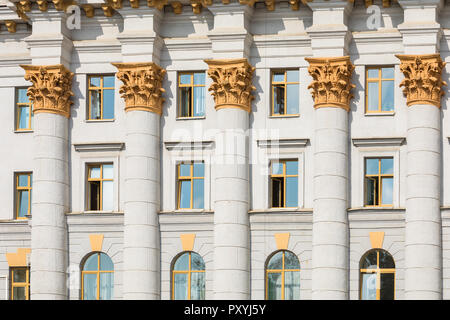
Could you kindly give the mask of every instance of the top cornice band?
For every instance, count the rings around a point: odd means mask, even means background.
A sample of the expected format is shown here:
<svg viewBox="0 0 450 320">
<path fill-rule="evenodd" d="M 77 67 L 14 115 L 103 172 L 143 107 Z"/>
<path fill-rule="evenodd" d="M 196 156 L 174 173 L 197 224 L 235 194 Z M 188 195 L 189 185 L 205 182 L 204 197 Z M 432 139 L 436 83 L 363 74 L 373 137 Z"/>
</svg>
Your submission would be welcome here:
<svg viewBox="0 0 450 320">
<path fill-rule="evenodd" d="M 442 87 L 448 84 L 442 80 L 442 72 L 446 64 L 441 58 L 439 54 L 426 54 L 424 55 L 396 55 L 396 57 L 401 60 L 400 69 L 404 75 L 404 80 L 400 83 L 400 87 L 404 87 L 403 92 L 407 99 L 407 104 L 408 106 L 420 104 L 433 105 L 440 108 L 441 104 L 441 98 L 444 94 Z"/>
</svg>

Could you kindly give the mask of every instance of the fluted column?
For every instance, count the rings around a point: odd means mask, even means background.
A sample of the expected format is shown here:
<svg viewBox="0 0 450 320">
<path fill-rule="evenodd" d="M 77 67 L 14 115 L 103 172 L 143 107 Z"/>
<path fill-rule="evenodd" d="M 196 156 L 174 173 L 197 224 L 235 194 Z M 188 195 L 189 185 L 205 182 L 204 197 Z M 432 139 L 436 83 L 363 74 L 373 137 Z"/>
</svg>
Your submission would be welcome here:
<svg viewBox="0 0 450 320">
<path fill-rule="evenodd" d="M 248 142 L 249 114 L 251 110 L 251 102 L 253 98 L 251 91 L 255 89 L 252 85 L 252 80 L 254 69 L 245 58 L 241 59 L 219 60 L 205 60 L 209 67 L 208 74 L 214 81 L 209 89 L 214 97 L 217 114 L 217 128 L 219 132 L 216 137 L 215 172 L 214 233 L 214 285 L 213 290 L 215 299 L 250 299 L 250 233 L 248 212 L 249 208 L 249 175 Z"/>
<path fill-rule="evenodd" d="M 158 212 L 160 208 L 160 118 L 164 101 L 162 83 L 166 71 L 154 63 L 113 63 L 118 69 L 117 78 L 123 82 L 120 91 L 125 101 L 126 120 L 125 183 L 124 226 L 124 244 L 123 293 L 125 299 L 160 299 L 160 241 Z"/>
<path fill-rule="evenodd" d="M 34 156 L 32 214 L 31 245 L 31 276 L 32 282 L 31 299 L 65 299 L 67 295 L 66 280 L 67 258 L 67 234 L 65 214 L 69 209 L 68 203 L 69 197 L 68 154 L 68 125 L 71 103 L 70 98 L 73 94 L 71 88 L 73 74 L 62 65 L 39 66 L 24 65 L 20 66 L 26 71 L 25 79 L 33 83 L 27 93 L 33 103 L 34 123 Z"/>
<path fill-rule="evenodd" d="M 311 64 L 308 70 L 313 80 L 308 88 L 312 89 L 315 110 L 314 129 L 314 178 L 313 229 L 312 258 L 312 299 L 348 299 L 348 283 L 349 235 L 347 214 L 348 202 L 348 165 L 349 143 L 348 116 L 349 106 L 352 95 L 350 91 L 355 86 L 351 84 L 351 76 L 354 68 L 348 56 L 335 58 L 305 58 Z"/>
<path fill-rule="evenodd" d="M 440 100 L 443 93 L 442 86 L 446 84 L 441 77 L 445 64 L 441 59 L 439 54 L 430 54 L 426 55 L 396 55 L 401 61 L 400 68 L 406 78 L 399 85 L 404 87 L 403 91 L 407 99 L 408 110 L 407 141 L 407 169 L 405 235 L 405 299 L 442 299 L 442 247 L 441 232 L 442 228 L 440 206 L 441 168 L 442 157 L 441 152 L 441 121 Z"/>
</svg>

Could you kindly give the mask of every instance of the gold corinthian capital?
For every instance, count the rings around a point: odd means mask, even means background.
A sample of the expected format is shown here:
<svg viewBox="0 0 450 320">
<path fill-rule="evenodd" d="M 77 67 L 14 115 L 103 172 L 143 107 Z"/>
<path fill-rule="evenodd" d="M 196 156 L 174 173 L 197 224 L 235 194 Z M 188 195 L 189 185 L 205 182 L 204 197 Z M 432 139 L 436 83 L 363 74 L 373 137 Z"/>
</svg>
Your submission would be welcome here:
<svg viewBox="0 0 450 320">
<path fill-rule="evenodd" d="M 150 62 L 148 63 L 112 63 L 119 71 L 116 75 L 119 80 L 123 82 L 123 84 L 120 88 L 119 92 L 125 101 L 125 111 L 139 110 L 153 112 L 160 115 L 162 114 L 162 107 L 165 100 L 161 95 L 166 91 L 162 86 L 163 81 L 166 71 L 154 63 Z"/>
<path fill-rule="evenodd" d="M 251 66 L 245 58 L 243 59 L 206 60 L 205 61 L 209 66 L 208 75 L 213 81 L 208 90 L 212 91 L 215 101 L 215 106 L 216 110 L 224 108 L 237 108 L 242 109 L 248 112 L 251 112 L 251 103 L 254 98 L 251 92 L 256 89 L 252 84 L 253 75 L 255 68 Z"/>
<path fill-rule="evenodd" d="M 310 64 L 308 71 L 313 80 L 307 89 L 312 89 L 312 93 L 315 108 L 330 107 L 340 108 L 350 111 L 350 101 L 353 97 L 351 90 L 356 86 L 350 82 L 354 68 L 348 55 L 343 57 L 321 58 L 304 58 Z"/>
<path fill-rule="evenodd" d="M 41 66 L 27 65 L 20 65 L 25 71 L 25 80 L 32 82 L 32 86 L 27 89 L 27 94 L 33 103 L 33 113 L 50 113 L 59 114 L 68 118 L 70 117 L 70 107 L 73 103 L 69 98 L 74 95 L 71 89 L 72 83 L 73 73 L 67 70 L 63 65 L 60 64 L 56 65 Z"/>
<path fill-rule="evenodd" d="M 441 87 L 447 85 L 445 81 L 442 80 L 442 72 L 446 63 L 443 62 L 439 54 L 429 54 L 427 55 L 396 55 L 396 57 L 401 60 L 400 69 L 404 75 L 404 80 L 400 83 L 400 87 L 403 87 L 403 92 L 407 99 L 407 105 L 409 106 L 417 104 L 422 104 L 433 105 L 440 108 L 441 102 L 441 96 L 445 94 Z"/>
</svg>

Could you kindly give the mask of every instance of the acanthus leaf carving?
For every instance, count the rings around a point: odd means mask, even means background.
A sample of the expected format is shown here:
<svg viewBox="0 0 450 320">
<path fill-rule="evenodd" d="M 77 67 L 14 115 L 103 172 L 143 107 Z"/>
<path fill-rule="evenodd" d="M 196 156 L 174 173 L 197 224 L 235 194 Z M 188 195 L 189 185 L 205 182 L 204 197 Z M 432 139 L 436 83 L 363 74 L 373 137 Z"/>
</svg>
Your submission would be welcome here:
<svg viewBox="0 0 450 320">
<path fill-rule="evenodd" d="M 350 101 L 353 97 L 351 90 L 356 86 L 350 82 L 354 68 L 348 56 L 343 57 L 331 58 L 305 58 L 310 64 L 308 71 L 313 79 L 313 80 L 307 89 L 312 89 L 312 93 L 315 108 L 328 107 L 333 107 L 342 108 L 348 111 L 350 110 Z"/>
<path fill-rule="evenodd" d="M 252 84 L 253 75 L 255 68 L 250 65 L 246 59 L 226 59 L 222 60 L 204 60 L 209 66 L 208 75 L 213 81 L 209 89 L 212 93 L 215 100 L 215 106 L 216 110 L 223 108 L 239 108 L 251 113 L 251 104 L 254 97 L 251 92 L 256 89 Z"/>
<path fill-rule="evenodd" d="M 25 80 L 32 82 L 32 86 L 27 89 L 27 94 L 33 103 L 33 112 L 36 113 L 44 112 L 49 113 L 59 114 L 66 117 L 70 117 L 70 107 L 73 103 L 69 98 L 74 95 L 71 88 L 72 86 L 72 79 L 74 74 L 65 68 L 62 64 L 57 65 L 45 66 L 21 65 L 21 67 L 26 71 L 25 76 Z"/>
<path fill-rule="evenodd" d="M 162 113 L 162 107 L 165 100 L 162 95 L 166 90 L 162 86 L 163 81 L 166 71 L 154 63 L 148 62 L 150 63 L 112 63 L 119 71 L 116 75 L 119 80 L 123 82 L 123 84 L 120 88 L 119 92 L 125 101 L 125 111 L 138 110 L 149 111 L 161 115 Z"/>
<path fill-rule="evenodd" d="M 446 64 L 441 58 L 439 54 L 430 54 L 428 55 L 397 55 L 395 56 L 401 60 L 400 69 L 405 78 L 404 78 L 399 87 L 404 87 L 403 92 L 407 99 L 407 105 L 410 106 L 416 104 L 429 104 L 440 107 L 441 102 L 441 98 L 444 94 L 442 87 L 448 84 L 442 80 L 442 71 Z"/>
</svg>

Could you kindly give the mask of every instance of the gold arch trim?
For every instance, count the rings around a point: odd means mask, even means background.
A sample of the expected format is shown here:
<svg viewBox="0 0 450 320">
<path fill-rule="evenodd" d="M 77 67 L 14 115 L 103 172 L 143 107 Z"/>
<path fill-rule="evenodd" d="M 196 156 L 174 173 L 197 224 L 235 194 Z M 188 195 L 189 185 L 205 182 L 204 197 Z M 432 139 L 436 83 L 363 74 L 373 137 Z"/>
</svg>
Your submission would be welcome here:
<svg viewBox="0 0 450 320">
<path fill-rule="evenodd" d="M 16 253 L 6 253 L 6 257 L 9 267 L 26 267 L 27 265 L 27 257 L 31 252 L 31 248 L 18 248 Z"/>
<path fill-rule="evenodd" d="M 193 247 L 194 248 L 196 234 L 181 234 L 180 237 L 181 242 L 183 251 L 193 251 Z"/>
<path fill-rule="evenodd" d="M 278 251 L 279 250 L 287 250 L 288 248 L 290 233 L 278 233 L 274 235 Z"/>
<path fill-rule="evenodd" d="M 93 235 L 89 235 L 89 238 L 91 246 L 92 251 L 98 251 L 98 252 L 102 251 L 102 248 L 104 236 L 103 234 L 91 234 Z"/>
<path fill-rule="evenodd" d="M 370 232 L 369 235 L 371 243 L 372 249 L 382 249 L 384 238 L 385 233 L 383 232 Z"/>
</svg>

